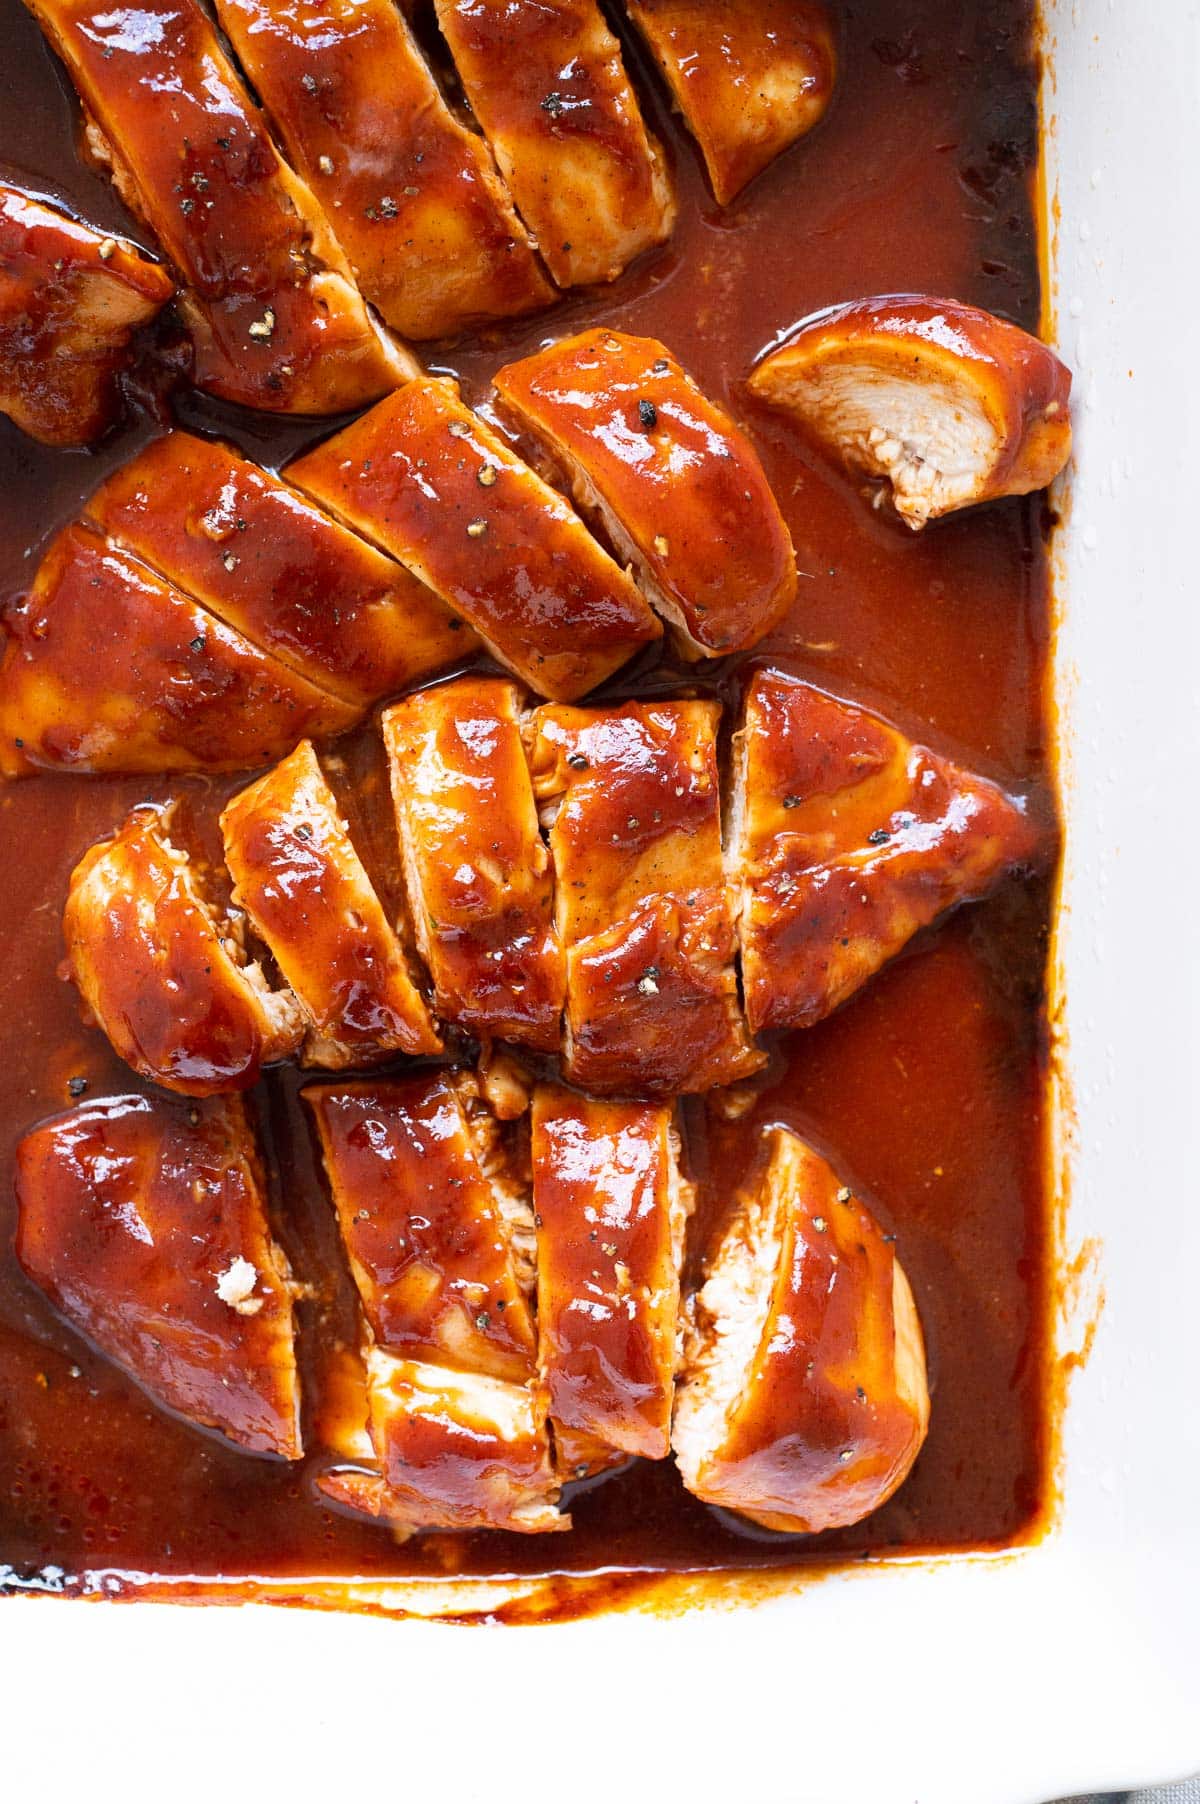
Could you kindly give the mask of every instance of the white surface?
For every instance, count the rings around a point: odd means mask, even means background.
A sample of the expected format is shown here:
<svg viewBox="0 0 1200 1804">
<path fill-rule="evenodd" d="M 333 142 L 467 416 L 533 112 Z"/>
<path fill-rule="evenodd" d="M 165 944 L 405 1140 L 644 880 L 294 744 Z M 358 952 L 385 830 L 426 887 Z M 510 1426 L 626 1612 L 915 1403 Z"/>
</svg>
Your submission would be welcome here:
<svg viewBox="0 0 1200 1804">
<path fill-rule="evenodd" d="M 1078 447 L 1060 676 L 1073 736 L 1066 937 L 1071 1067 L 1080 1108 L 1070 1243 L 1098 1234 L 1107 1309 L 1069 1414 L 1065 1521 L 1047 1544 L 1020 1556 L 857 1571 L 753 1610 L 711 1610 L 668 1621 L 626 1616 L 555 1628 L 483 1631 L 292 1611 L 10 1604 L 0 1610 L 5 1795 L 64 1798 L 115 1781 L 127 1799 L 242 1797 L 277 1784 L 303 1799 L 364 1785 L 430 1803 L 521 1799 L 547 1789 L 583 1804 L 602 1797 L 789 1804 L 1016 1804 L 1177 1776 L 1200 1767 L 1200 1652 L 1198 1336 L 1197 932 L 1195 487 L 1197 238 L 1194 188 L 1200 160 L 1196 8 L 1182 0 L 1086 0 L 1051 8 L 1059 131 L 1050 153 L 1060 181 L 1059 340 L 1078 377 Z"/>
</svg>

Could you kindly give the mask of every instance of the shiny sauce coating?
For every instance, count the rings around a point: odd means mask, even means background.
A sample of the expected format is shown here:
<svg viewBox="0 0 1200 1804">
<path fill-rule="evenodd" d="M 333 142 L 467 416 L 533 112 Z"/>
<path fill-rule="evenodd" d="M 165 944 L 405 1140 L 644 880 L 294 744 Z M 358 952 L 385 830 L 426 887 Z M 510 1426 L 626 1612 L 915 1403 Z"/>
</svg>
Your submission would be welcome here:
<svg viewBox="0 0 1200 1804">
<path fill-rule="evenodd" d="M 685 1495 L 670 1461 L 636 1463 L 569 1497 L 572 1534 L 429 1536 L 399 1546 L 386 1531 L 321 1507 L 311 1459 L 294 1467 L 245 1456 L 168 1417 L 65 1327 L 14 1262 L 11 1184 L 0 1181 L 0 1565 L 12 1584 L 86 1586 L 90 1574 L 177 1576 L 394 1574 L 793 1567 L 875 1552 L 1004 1544 L 1034 1531 L 1048 1492 L 1046 1317 L 1049 1213 L 1042 1140 L 1046 1037 L 1043 1004 L 1049 888 L 1013 883 L 922 937 L 827 1022 L 777 1042 L 769 1085 L 749 1115 L 731 1123 L 689 1101 L 684 1110 L 702 1231 L 716 1224 L 767 1122 L 789 1122 L 831 1156 L 897 1242 L 925 1323 L 934 1391 L 931 1434 L 911 1477 L 885 1508 L 854 1529 L 806 1541 L 738 1527 Z M 673 239 L 603 292 L 569 298 L 543 317 L 430 351 L 432 365 L 460 377 L 467 402 L 485 402 L 491 374 L 554 334 L 600 323 L 663 339 L 704 390 L 747 426 L 796 540 L 799 598 L 758 653 L 893 720 L 902 731 L 1051 811 L 1042 680 L 1049 625 L 1043 500 L 1008 501 L 913 534 L 869 510 L 852 481 L 822 461 L 784 417 L 750 405 L 740 386 L 753 358 L 778 332 L 820 307 L 868 293 L 919 290 L 962 297 L 1037 329 L 1039 292 L 1031 187 L 1036 153 L 1035 81 L 1025 0 L 914 0 L 907 7 L 859 0 L 844 9 L 838 94 L 825 121 L 722 213 L 636 51 L 629 53 L 648 119 L 674 162 L 681 206 Z M 69 1104 L 71 1080 L 87 1081 L 85 1100 L 135 1087 L 54 974 L 61 955 L 59 912 L 72 864 L 137 801 L 181 792 L 209 846 L 221 803 L 247 780 L 33 776 L 0 789 L 9 856 L 0 907 L 7 950 L 0 1089 L 3 1162 L 30 1123 Z M 261 1109 L 277 1173 L 271 1203 L 295 1273 L 315 1290 L 298 1308 L 305 1393 L 318 1399 L 335 1366 L 335 1342 L 355 1335 L 354 1297 L 292 1071 L 268 1079 Z M 0 171 L 106 227 L 147 242 L 73 148 L 74 107 L 20 0 L 0 0 Z M 105 475 L 159 429 L 144 416 L 89 456 L 47 452 L 0 421 L 1 587 L 6 600 L 26 586 L 35 552 Z M 320 439 L 323 428 L 247 414 L 180 390 L 173 416 L 190 430 L 220 434 L 274 468 Z M 377 734 L 342 741 L 355 842 L 377 883 L 396 854 Z M 612 694 L 670 694 L 685 682 L 734 702 L 735 671 L 664 668 L 656 646 Z"/>
</svg>

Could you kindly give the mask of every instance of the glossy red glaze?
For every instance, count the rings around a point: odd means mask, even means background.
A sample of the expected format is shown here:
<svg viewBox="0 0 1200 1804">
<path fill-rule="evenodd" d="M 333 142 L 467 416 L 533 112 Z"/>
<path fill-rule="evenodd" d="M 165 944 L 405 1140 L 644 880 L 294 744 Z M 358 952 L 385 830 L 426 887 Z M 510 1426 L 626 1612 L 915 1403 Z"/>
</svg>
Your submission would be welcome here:
<svg viewBox="0 0 1200 1804">
<path fill-rule="evenodd" d="M 117 374 L 129 362 L 131 334 L 153 318 L 174 291 L 170 275 L 127 243 L 78 222 L 19 189 L 0 182 L 0 408 L 25 432 L 50 445 L 74 446 L 92 443 L 106 431 L 121 410 Z"/>
<path fill-rule="evenodd" d="M 503 403 L 568 467 L 580 502 L 596 508 L 621 552 L 632 560 L 650 601 L 679 631 L 683 643 L 693 655 L 711 657 L 750 647 L 778 622 L 796 595 L 795 559 L 789 534 L 757 454 L 744 432 L 703 394 L 661 342 L 596 327 L 500 370 L 494 381 Z"/>
<path fill-rule="evenodd" d="M 400 7 L 388 0 L 220 0 L 217 13 L 298 169 L 319 199 L 365 295 L 401 335 L 420 339 L 450 337 L 474 322 L 538 310 L 552 303 L 557 293 L 542 271 L 483 140 L 465 128 L 447 105 Z"/>
<path fill-rule="evenodd" d="M 195 346 L 195 378 L 200 387 L 243 405 L 279 412 L 328 413 L 365 404 L 414 371 L 416 365 L 373 324 L 315 197 L 284 163 L 198 0 L 148 0 L 113 10 L 105 0 L 30 0 L 31 7 L 66 65 L 94 127 L 90 149 L 110 169 L 123 200 L 154 230 L 185 286 L 179 304 Z"/>
<path fill-rule="evenodd" d="M 288 1267 L 270 1237 L 257 1147 L 242 1102 L 229 1099 L 187 1104 L 160 1097 L 121 1096 L 104 1099 L 50 1120 L 26 1135 L 17 1151 L 18 1255 L 23 1268 L 73 1326 L 132 1375 L 154 1399 L 199 1425 L 217 1430 L 250 1451 L 298 1459 L 302 1450 Z M 239 1260 L 254 1269 L 230 1295 L 248 1291 L 238 1307 L 217 1290 Z"/>
<path fill-rule="evenodd" d="M 667 1457 L 674 1385 L 680 1268 L 690 1196 L 677 1171 L 671 1107 L 588 1097 L 555 1085 L 543 1085 L 534 1093 L 532 1125 L 533 1200 L 537 1219 L 539 1365 L 547 1384 L 553 1421 L 630 1455 L 659 1459 Z"/>
</svg>

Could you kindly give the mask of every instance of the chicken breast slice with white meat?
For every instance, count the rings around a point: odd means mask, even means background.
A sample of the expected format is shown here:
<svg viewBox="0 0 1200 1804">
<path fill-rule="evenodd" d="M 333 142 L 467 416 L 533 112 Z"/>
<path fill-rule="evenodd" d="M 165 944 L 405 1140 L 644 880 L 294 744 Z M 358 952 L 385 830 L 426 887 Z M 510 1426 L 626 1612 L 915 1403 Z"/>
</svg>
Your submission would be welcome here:
<svg viewBox="0 0 1200 1804">
<path fill-rule="evenodd" d="M 807 1027 L 826 1016 L 947 908 L 983 896 L 1009 870 L 1032 867 L 1044 857 L 1047 834 L 1020 799 L 907 738 L 876 716 L 776 669 L 759 671 L 748 688 L 741 731 L 735 736 L 730 824 L 730 871 L 740 885 L 739 927 L 746 1012 L 752 1031 Z"/>
<path fill-rule="evenodd" d="M 441 1040 L 410 971 L 404 947 L 362 863 L 311 744 L 305 741 L 284 761 L 230 800 L 220 818 L 236 905 L 243 908 L 296 995 L 306 1019 L 305 1063 L 336 1069 L 396 1053 L 423 1054 L 441 1051 Z"/>
<path fill-rule="evenodd" d="M 614 280 L 639 253 L 669 238 L 675 219 L 675 202 L 661 149 L 647 130 L 622 62 L 620 46 L 607 25 L 597 0 L 436 0 L 436 13 L 469 102 L 551 274 L 562 287 Z"/>
<path fill-rule="evenodd" d="M 438 1013 L 481 1039 L 514 1040 L 546 1052 L 557 1050 L 565 981 L 562 955 L 554 928 L 552 877 L 521 737 L 519 692 L 513 683 L 493 677 L 467 676 L 413 693 L 384 712 L 382 721 L 399 842 L 417 945 L 434 981 Z"/>
<path fill-rule="evenodd" d="M 852 471 L 878 482 L 877 499 L 889 499 L 899 517 L 914 531 L 957 509 L 1046 487 L 1064 467 L 1071 453 L 1070 372 L 1049 348 L 1020 328 L 983 310 L 953 300 L 902 294 L 861 300 L 814 315 L 752 370 L 747 386 L 755 397 L 800 419 L 826 451 Z"/>
<path fill-rule="evenodd" d="M 291 1272 L 268 1224 L 262 1162 L 243 1102 L 233 1097 L 186 1103 L 173 1098 L 129 1095 L 100 1099 L 43 1123 L 24 1136 L 17 1150 L 17 1254 L 23 1269 L 73 1327 L 132 1377 L 157 1403 L 249 1451 L 294 1460 L 302 1456 Z"/>
<path fill-rule="evenodd" d="M 743 430 L 705 396 L 661 341 L 595 327 L 503 367 L 493 380 L 505 408 L 566 467 L 579 505 L 599 519 L 653 607 L 673 628 L 685 657 L 715 657 L 754 645 L 783 616 L 795 596 L 797 578 L 792 541 L 757 454 Z"/>
<path fill-rule="evenodd" d="M 785 1127 L 768 1131 L 758 1167 L 737 1197 L 732 1216 L 708 1265 L 705 1283 L 688 1307 L 672 1439 L 683 1484 L 704 1502 L 734 1511 L 770 1529 L 811 1534 L 856 1523 L 883 1504 L 907 1477 L 927 1433 L 930 1407 L 922 1329 L 909 1284 L 888 1236 L 823 1158 Z"/>
<path fill-rule="evenodd" d="M 271 989 L 259 965 L 250 961 L 244 942 L 244 923 L 236 912 L 223 917 L 204 893 L 188 856 L 170 841 L 173 806 L 135 808 L 113 836 L 91 847 L 72 872 L 63 925 L 70 974 L 90 1013 L 118 1053 L 137 1073 L 171 1090 L 195 1097 L 250 1088 L 265 1066 L 291 1055 L 303 1039 L 304 1016 L 290 991 Z"/>
</svg>

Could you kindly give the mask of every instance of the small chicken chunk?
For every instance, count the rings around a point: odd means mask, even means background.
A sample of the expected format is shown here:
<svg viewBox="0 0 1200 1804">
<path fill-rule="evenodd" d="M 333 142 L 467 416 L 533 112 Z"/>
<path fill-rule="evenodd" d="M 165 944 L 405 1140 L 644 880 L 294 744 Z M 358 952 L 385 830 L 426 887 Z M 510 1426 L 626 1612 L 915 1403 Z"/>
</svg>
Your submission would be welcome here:
<svg viewBox="0 0 1200 1804">
<path fill-rule="evenodd" d="M 82 446 L 101 438 L 121 410 L 117 375 L 129 360 L 131 334 L 154 318 L 175 290 L 169 274 L 127 241 L 109 236 L 0 181 L 0 409 L 26 434 L 52 446 Z"/>
<path fill-rule="evenodd" d="M 679 1147 L 670 1106 L 586 1097 L 556 1085 L 542 1085 L 534 1094 L 532 1127 L 533 1199 L 537 1226 L 539 1366 L 547 1386 L 556 1441 L 563 1427 L 569 1459 L 571 1434 L 587 1436 L 624 1454 L 660 1459 L 668 1456 L 678 1337 L 680 1269 L 692 1193 L 678 1171 Z"/>
<path fill-rule="evenodd" d="M 758 173 L 822 119 L 832 96 L 836 70 L 835 32 L 826 6 L 816 0 L 705 0 L 624 0 L 625 8 L 662 71 L 677 106 L 702 153 L 716 200 L 726 206 Z"/>
<path fill-rule="evenodd" d="M 547 1052 L 557 1051 L 564 990 L 563 962 L 553 923 L 553 884 L 522 741 L 517 688 L 503 679 L 469 676 L 412 694 L 383 714 L 383 726 L 398 833 L 418 947 L 435 984 L 438 1013 L 482 1039 L 514 1040 Z"/>
<path fill-rule="evenodd" d="M 304 1018 L 289 991 L 272 990 L 258 965 L 248 961 L 240 917 L 222 918 L 204 894 L 187 855 L 170 842 L 172 807 L 136 807 L 113 836 L 90 848 L 72 872 L 63 924 L 70 974 L 83 1000 L 119 1055 L 140 1075 L 188 1096 L 203 1096 L 251 1087 L 264 1066 L 293 1054 L 303 1036 Z"/>
<path fill-rule="evenodd" d="M 620 48 L 595 0 L 436 0 L 436 11 L 468 99 L 548 268 L 561 287 L 614 280 L 638 254 L 670 237 L 676 204 L 659 146 L 647 131 L 621 60 Z"/>
<path fill-rule="evenodd" d="M 368 1356 L 370 1429 L 379 1464 L 378 1471 L 336 1468 L 319 1476 L 319 1487 L 332 1502 L 410 1531 L 500 1529 L 522 1534 L 570 1529 L 572 1520 L 557 1509 L 560 1485 L 553 1468 L 543 1409 L 531 1387 L 394 1357 L 376 1348 Z"/>
<path fill-rule="evenodd" d="M 568 468 L 578 504 L 597 515 L 655 609 L 673 626 L 686 657 L 713 657 L 754 645 L 779 619 L 794 599 L 797 578 L 790 536 L 756 453 L 743 432 L 704 396 L 660 341 L 597 328 L 555 343 L 498 371 L 494 385 L 505 406 Z"/>
<path fill-rule="evenodd" d="M 31 592 L 5 619 L 7 642 L 0 670 L 0 773 L 18 777 L 39 768 L 75 772 L 132 773 L 250 769 L 285 753 L 304 733 L 327 737 L 353 726 L 361 712 L 288 669 L 126 553 L 113 549 L 91 529 L 73 524 L 57 536 L 41 561 Z"/>
<path fill-rule="evenodd" d="M 290 1269 L 268 1223 L 260 1158 L 243 1102 L 232 1098 L 185 1104 L 169 1097 L 108 1097 L 48 1120 L 24 1136 L 17 1149 L 17 1255 L 24 1270 L 72 1326 L 132 1377 L 156 1402 L 201 1427 L 216 1430 L 247 1451 L 299 1460 L 302 1452 Z"/>
<path fill-rule="evenodd" d="M 533 1227 L 530 1209 L 504 1158 L 497 1131 L 469 1074 L 426 1071 L 409 1078 L 308 1086 L 302 1094 L 317 1129 L 340 1230 L 375 1343 L 392 1354 L 516 1382 L 531 1376 L 535 1348 L 530 1306 L 533 1281 Z"/>
<path fill-rule="evenodd" d="M 172 430 L 108 478 L 86 504 L 86 517 L 114 545 L 140 559 L 289 668 L 360 710 L 421 680 L 472 650 L 475 637 L 411 573 L 322 512 L 276 477 L 222 444 Z"/>
<path fill-rule="evenodd" d="M 566 501 L 527 466 L 503 439 L 462 404 L 454 382 L 432 379 L 411 383 L 338 434 L 287 467 L 286 479 L 405 565 L 477 631 L 489 651 L 539 694 L 570 700 L 601 682 L 661 631 L 630 576 L 601 549 Z"/>
<path fill-rule="evenodd" d="M 481 320 L 519 315 L 548 305 L 556 299 L 482 139 L 465 128 L 448 108 L 396 0 L 217 0 L 217 11 L 251 80 L 280 133 L 287 153 L 324 207 L 364 293 L 397 332 L 417 340 L 450 336 Z"/>
<path fill-rule="evenodd" d="M 567 1076 L 589 1090 L 653 1095 L 704 1090 L 745 1076 L 764 1061 L 746 1034 L 738 1002 L 732 916 L 722 864 L 715 736 L 721 708 L 711 701 L 632 703 L 609 709 L 540 708 L 532 718 L 531 756 L 535 793 L 552 820 L 550 842 L 555 874 L 556 926 L 567 960 L 567 1003 L 563 1058 Z"/>
<path fill-rule="evenodd" d="M 877 717 L 776 669 L 757 673 L 747 693 L 743 726 L 735 741 L 730 861 L 741 883 L 740 932 L 746 1012 L 752 1031 L 810 1026 L 831 1012 L 923 928 L 950 906 L 984 895 L 1005 871 L 1038 861 L 1044 836 L 1019 800 L 905 737 Z"/>
<path fill-rule="evenodd" d="M 306 1019 L 305 1063 L 335 1069 L 392 1055 L 440 1052 L 442 1045 L 424 999 L 413 983 L 404 948 L 364 868 L 310 742 L 303 741 L 289 757 L 229 801 L 220 819 L 236 905 L 244 910 L 294 992 Z"/>
<path fill-rule="evenodd" d="M 324 414 L 364 405 L 417 372 L 415 360 L 370 317 L 347 262 L 314 195 L 284 162 L 199 0 L 144 0 L 114 9 L 104 0 L 28 0 L 79 91 L 88 120 L 88 145 L 96 160 L 108 167 L 121 198 L 156 233 L 184 286 L 178 305 L 193 338 L 196 385 L 224 399 L 272 412 Z"/>
<path fill-rule="evenodd" d="M 914 531 L 957 509 L 1046 487 L 1064 467 L 1071 453 L 1070 372 L 1047 346 L 1007 321 L 960 302 L 915 295 L 888 295 L 836 307 L 811 317 L 786 344 L 763 359 L 749 375 L 749 392 L 770 405 L 796 415 L 825 450 L 853 472 L 877 482 L 876 503 L 889 499 L 898 516 Z"/>
<path fill-rule="evenodd" d="M 737 1512 L 773 1530 L 813 1533 L 855 1524 L 883 1504 L 907 1477 L 927 1433 L 930 1407 L 921 1324 L 907 1278 L 893 1250 L 893 1242 L 821 1157 L 786 1128 L 773 1128 L 765 1138 L 764 1159 L 742 1192 L 710 1262 L 705 1283 L 688 1308 L 672 1443 L 684 1485 L 704 1502 Z"/>
</svg>

